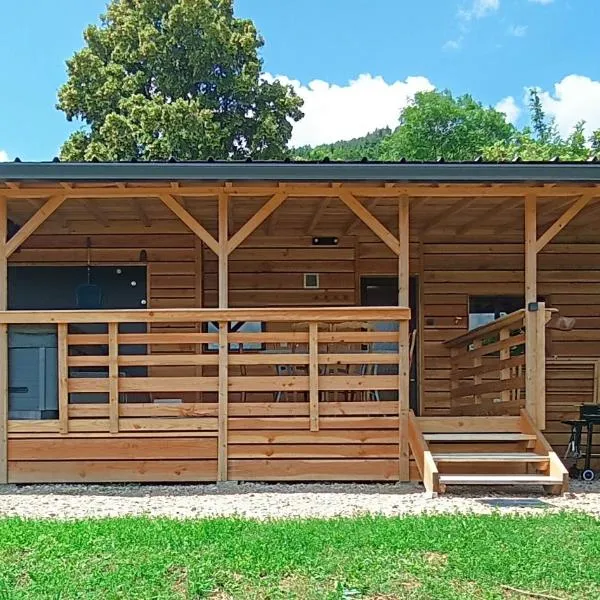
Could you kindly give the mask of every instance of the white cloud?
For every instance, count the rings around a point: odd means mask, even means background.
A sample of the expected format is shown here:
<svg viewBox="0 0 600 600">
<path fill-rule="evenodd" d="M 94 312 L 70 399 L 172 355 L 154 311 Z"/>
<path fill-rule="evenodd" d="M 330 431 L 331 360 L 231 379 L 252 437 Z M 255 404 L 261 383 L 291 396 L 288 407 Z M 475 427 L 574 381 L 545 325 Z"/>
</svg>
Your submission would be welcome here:
<svg viewBox="0 0 600 600">
<path fill-rule="evenodd" d="M 515 37 L 523 37 L 526 35 L 528 27 L 523 25 L 511 25 L 508 29 L 508 34 Z"/>
<path fill-rule="evenodd" d="M 448 51 L 454 51 L 459 49 L 462 45 L 463 40 L 463 36 L 458 37 L 460 38 L 449 40 L 443 44 L 442 48 L 443 50 Z"/>
<path fill-rule="evenodd" d="M 9 161 L 9 157 L 7 152 L 3 150 L 0 149 L 0 162 L 5 162 Z"/>
<path fill-rule="evenodd" d="M 538 4 L 545 5 L 551 4 L 554 0 L 529 0 L 530 2 Z"/>
<path fill-rule="evenodd" d="M 596 81 L 584 76 L 572 74 L 567 76 L 554 85 L 553 93 L 546 91 L 540 91 L 540 98 L 544 111 L 555 119 L 559 132 L 564 136 L 569 134 L 577 122 L 585 119 L 585 130 L 588 135 L 600 128 L 600 81 Z"/>
<path fill-rule="evenodd" d="M 494 12 L 498 11 L 500 6 L 500 0 L 473 0 L 471 5 L 467 8 L 463 8 L 459 10 L 459 17 L 465 20 L 469 21 L 473 19 L 479 19 L 485 17 Z"/>
<path fill-rule="evenodd" d="M 407 105 L 417 92 L 435 89 L 428 79 L 422 76 L 408 77 L 403 81 L 386 82 L 382 77 L 363 73 L 343 87 L 320 80 L 310 81 L 307 86 L 296 80 L 292 80 L 285 76 L 274 77 L 266 73 L 266 80 L 278 79 L 284 84 L 290 84 L 304 100 L 303 110 L 305 117 L 294 126 L 291 142 L 291 146 L 313 145 L 350 139 L 364 135 L 378 128 L 388 127 L 393 128 L 397 126 L 401 110 Z"/>
<path fill-rule="evenodd" d="M 513 96 L 509 96 L 499 101 L 495 106 L 495 109 L 500 112 L 505 114 L 507 121 L 514 124 L 516 123 L 521 113 L 521 109 L 517 104 Z"/>
</svg>

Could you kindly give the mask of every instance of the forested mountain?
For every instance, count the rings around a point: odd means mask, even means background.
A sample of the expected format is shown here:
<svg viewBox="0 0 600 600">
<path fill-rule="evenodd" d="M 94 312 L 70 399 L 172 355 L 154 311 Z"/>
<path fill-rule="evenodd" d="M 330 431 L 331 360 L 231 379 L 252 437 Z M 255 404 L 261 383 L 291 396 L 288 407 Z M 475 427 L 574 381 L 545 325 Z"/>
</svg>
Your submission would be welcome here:
<svg viewBox="0 0 600 600">
<path fill-rule="evenodd" d="M 344 141 L 340 141 L 330 144 L 324 144 L 313 147 L 307 146 L 296 148 L 292 151 L 294 158 L 308 160 L 322 160 L 327 157 L 333 160 L 344 160 L 351 161 L 360 160 L 364 158 L 371 160 L 378 160 L 381 153 L 381 144 L 383 140 L 390 136 L 392 132 L 390 128 L 381 128 L 361 137 Z"/>
</svg>

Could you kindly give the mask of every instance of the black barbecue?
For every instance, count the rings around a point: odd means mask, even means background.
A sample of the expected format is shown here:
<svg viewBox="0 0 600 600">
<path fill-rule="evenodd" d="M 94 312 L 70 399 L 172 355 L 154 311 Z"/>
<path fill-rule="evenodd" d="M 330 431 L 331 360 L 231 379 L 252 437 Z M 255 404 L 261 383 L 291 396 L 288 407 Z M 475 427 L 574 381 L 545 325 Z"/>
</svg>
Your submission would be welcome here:
<svg viewBox="0 0 600 600">
<path fill-rule="evenodd" d="M 584 459 L 584 467 L 580 474 L 583 481 L 593 481 L 596 475 L 595 471 L 591 468 L 591 459 L 600 457 L 600 454 L 592 454 L 594 425 L 600 425 L 600 404 L 585 404 L 580 406 L 580 415 L 578 420 L 567 420 L 562 422 L 571 426 L 571 434 L 565 455 L 565 459 L 570 458 L 575 458 L 575 465 L 571 472 L 574 474 L 575 472 L 579 473 L 577 466 L 577 461 L 582 458 Z M 584 427 L 586 431 L 586 443 L 583 452 L 581 442 Z"/>
</svg>

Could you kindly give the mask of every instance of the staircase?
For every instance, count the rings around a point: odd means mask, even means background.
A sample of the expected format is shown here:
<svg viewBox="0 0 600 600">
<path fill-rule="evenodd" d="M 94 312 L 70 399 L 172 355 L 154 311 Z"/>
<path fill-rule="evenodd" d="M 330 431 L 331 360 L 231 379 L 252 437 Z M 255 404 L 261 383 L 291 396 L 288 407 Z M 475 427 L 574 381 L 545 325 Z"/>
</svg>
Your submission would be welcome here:
<svg viewBox="0 0 600 600">
<path fill-rule="evenodd" d="M 409 418 L 409 445 L 427 492 L 434 495 L 445 491 L 447 486 L 458 485 L 488 485 L 492 486 L 525 485 L 543 486 L 548 492 L 556 494 L 564 493 L 568 487 L 568 472 L 524 408 L 519 416 L 477 417 L 417 417 L 411 412 Z"/>
</svg>

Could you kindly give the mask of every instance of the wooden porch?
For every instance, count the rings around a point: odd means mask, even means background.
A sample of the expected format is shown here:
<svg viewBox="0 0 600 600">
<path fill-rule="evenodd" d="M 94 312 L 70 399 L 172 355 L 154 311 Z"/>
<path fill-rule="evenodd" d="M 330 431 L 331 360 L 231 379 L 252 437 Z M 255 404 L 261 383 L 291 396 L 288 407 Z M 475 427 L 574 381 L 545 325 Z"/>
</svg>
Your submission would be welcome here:
<svg viewBox="0 0 600 600">
<path fill-rule="evenodd" d="M 33 267 L 142 265 L 148 273 L 146 304 L 135 310 L 23 310 L 12 306 L 5 282 L 0 301 L 0 346 L 4 395 L 0 415 L 0 475 L 7 481 L 159 481 L 270 480 L 424 480 L 432 493 L 460 480 L 445 477 L 484 475 L 488 483 L 525 482 L 565 489 L 564 471 L 545 438 L 561 448 L 566 434 L 558 423 L 592 392 L 571 375 L 596 360 L 594 347 L 597 324 L 594 262 L 600 250 L 594 241 L 593 215 L 598 211 L 594 183 L 409 183 L 329 181 L 210 182 L 118 180 L 103 182 L 88 180 L 6 181 L 0 187 L 1 222 L 16 229 L 0 249 L 0 280 L 8 282 L 7 271 Z M 7 328 L 31 323 L 56 325 L 58 340 L 58 418 L 42 420 L 8 420 Z M 522 298 L 519 311 L 469 333 L 470 297 L 499 293 Z M 362 307 L 361 286 L 368 277 L 393 278 L 397 286 L 396 307 Z M 546 336 L 546 321 L 555 312 L 580 316 L 583 327 L 570 338 L 565 331 Z M 411 377 L 419 384 L 414 402 L 418 417 L 409 413 Z M 248 322 L 261 324 L 256 331 L 238 331 L 237 325 Z M 557 365 L 573 361 L 554 378 L 547 365 Z M 317 275 L 317 288 L 307 287 L 305 275 Z M 413 303 L 410 297 L 411 279 L 419 284 Z M 441 441 L 452 432 L 469 438 Z"/>
</svg>

